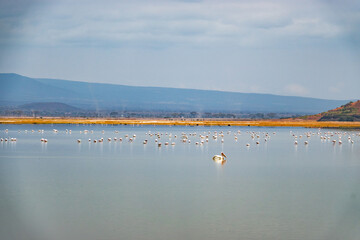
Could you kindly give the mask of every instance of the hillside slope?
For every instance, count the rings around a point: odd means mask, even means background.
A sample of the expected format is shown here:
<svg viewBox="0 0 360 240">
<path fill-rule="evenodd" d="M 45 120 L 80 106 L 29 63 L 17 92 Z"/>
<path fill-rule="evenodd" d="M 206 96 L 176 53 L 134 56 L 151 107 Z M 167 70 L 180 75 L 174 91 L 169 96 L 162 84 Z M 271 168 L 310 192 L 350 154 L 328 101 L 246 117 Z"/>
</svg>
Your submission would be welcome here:
<svg viewBox="0 0 360 240">
<path fill-rule="evenodd" d="M 350 102 L 337 108 L 324 112 L 314 115 L 306 116 L 300 118 L 302 119 L 308 120 L 325 121 L 360 121 L 360 100 L 359 100 L 355 102 Z"/>
</svg>

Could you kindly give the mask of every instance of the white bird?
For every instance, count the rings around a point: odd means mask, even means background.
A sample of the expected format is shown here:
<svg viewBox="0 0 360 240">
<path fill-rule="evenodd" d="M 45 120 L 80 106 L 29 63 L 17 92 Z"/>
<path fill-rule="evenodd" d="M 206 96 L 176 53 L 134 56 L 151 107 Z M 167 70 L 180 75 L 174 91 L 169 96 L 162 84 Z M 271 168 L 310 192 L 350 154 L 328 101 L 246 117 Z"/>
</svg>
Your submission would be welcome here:
<svg viewBox="0 0 360 240">
<path fill-rule="evenodd" d="M 213 159 L 213 161 L 222 163 L 223 164 L 226 160 L 227 157 L 222 151 L 220 155 L 214 155 L 212 159 Z"/>
</svg>

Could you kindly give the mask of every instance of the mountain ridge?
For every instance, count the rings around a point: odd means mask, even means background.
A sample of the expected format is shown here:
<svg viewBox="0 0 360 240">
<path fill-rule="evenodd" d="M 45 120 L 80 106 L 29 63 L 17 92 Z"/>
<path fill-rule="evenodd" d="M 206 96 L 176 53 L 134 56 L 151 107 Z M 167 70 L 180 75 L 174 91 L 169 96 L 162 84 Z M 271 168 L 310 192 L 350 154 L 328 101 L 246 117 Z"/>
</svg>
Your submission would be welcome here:
<svg viewBox="0 0 360 240">
<path fill-rule="evenodd" d="M 0 73 L 0 102 L 8 104 L 20 105 L 35 102 L 59 102 L 83 109 L 108 110 L 121 110 L 166 111 L 193 111 L 202 112 L 211 111 L 234 112 L 283 112 L 306 113 L 316 113 L 324 111 L 346 103 L 350 100 L 333 100 L 291 96 L 283 96 L 271 94 L 249 93 L 230 92 L 214 90 L 205 90 L 172 88 L 137 86 L 133 86 L 104 83 L 93 83 L 58 79 L 38 78 L 31 78 L 12 73 L 8 74 Z"/>
</svg>

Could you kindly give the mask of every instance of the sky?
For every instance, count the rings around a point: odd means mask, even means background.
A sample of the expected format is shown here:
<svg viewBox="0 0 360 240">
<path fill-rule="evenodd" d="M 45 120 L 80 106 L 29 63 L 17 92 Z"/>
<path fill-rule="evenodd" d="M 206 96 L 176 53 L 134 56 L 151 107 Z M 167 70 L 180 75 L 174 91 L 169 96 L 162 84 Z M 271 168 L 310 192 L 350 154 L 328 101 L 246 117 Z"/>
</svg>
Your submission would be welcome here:
<svg viewBox="0 0 360 240">
<path fill-rule="evenodd" d="M 6 73 L 10 72 L 37 78 L 50 78 L 140 86 L 155 86 L 202 89 L 254 93 L 265 93 L 333 99 L 360 99 L 360 0 L 331 1 L 309 0 L 294 1 L 290 0 L 206 1 L 156 1 L 135 0 L 131 1 L 37 0 L 0 0 L 0 72 Z"/>
</svg>

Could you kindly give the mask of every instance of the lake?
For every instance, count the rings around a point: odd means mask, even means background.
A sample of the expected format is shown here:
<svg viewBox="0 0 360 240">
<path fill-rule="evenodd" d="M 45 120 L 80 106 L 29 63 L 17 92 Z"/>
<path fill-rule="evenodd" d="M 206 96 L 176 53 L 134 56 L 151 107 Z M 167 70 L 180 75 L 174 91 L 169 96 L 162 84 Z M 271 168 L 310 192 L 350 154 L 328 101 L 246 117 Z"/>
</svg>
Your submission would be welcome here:
<svg viewBox="0 0 360 240">
<path fill-rule="evenodd" d="M 226 239 L 313 240 L 358 239 L 360 235 L 360 130 L 292 128 L 240 127 L 127 126 L 76 125 L 0 125 L 0 190 L 0 239 L 33 240 L 75 239 L 79 240 L 148 239 Z M 211 160 L 213 156 L 222 152 L 227 155 L 227 161 L 222 164 Z"/>
</svg>

